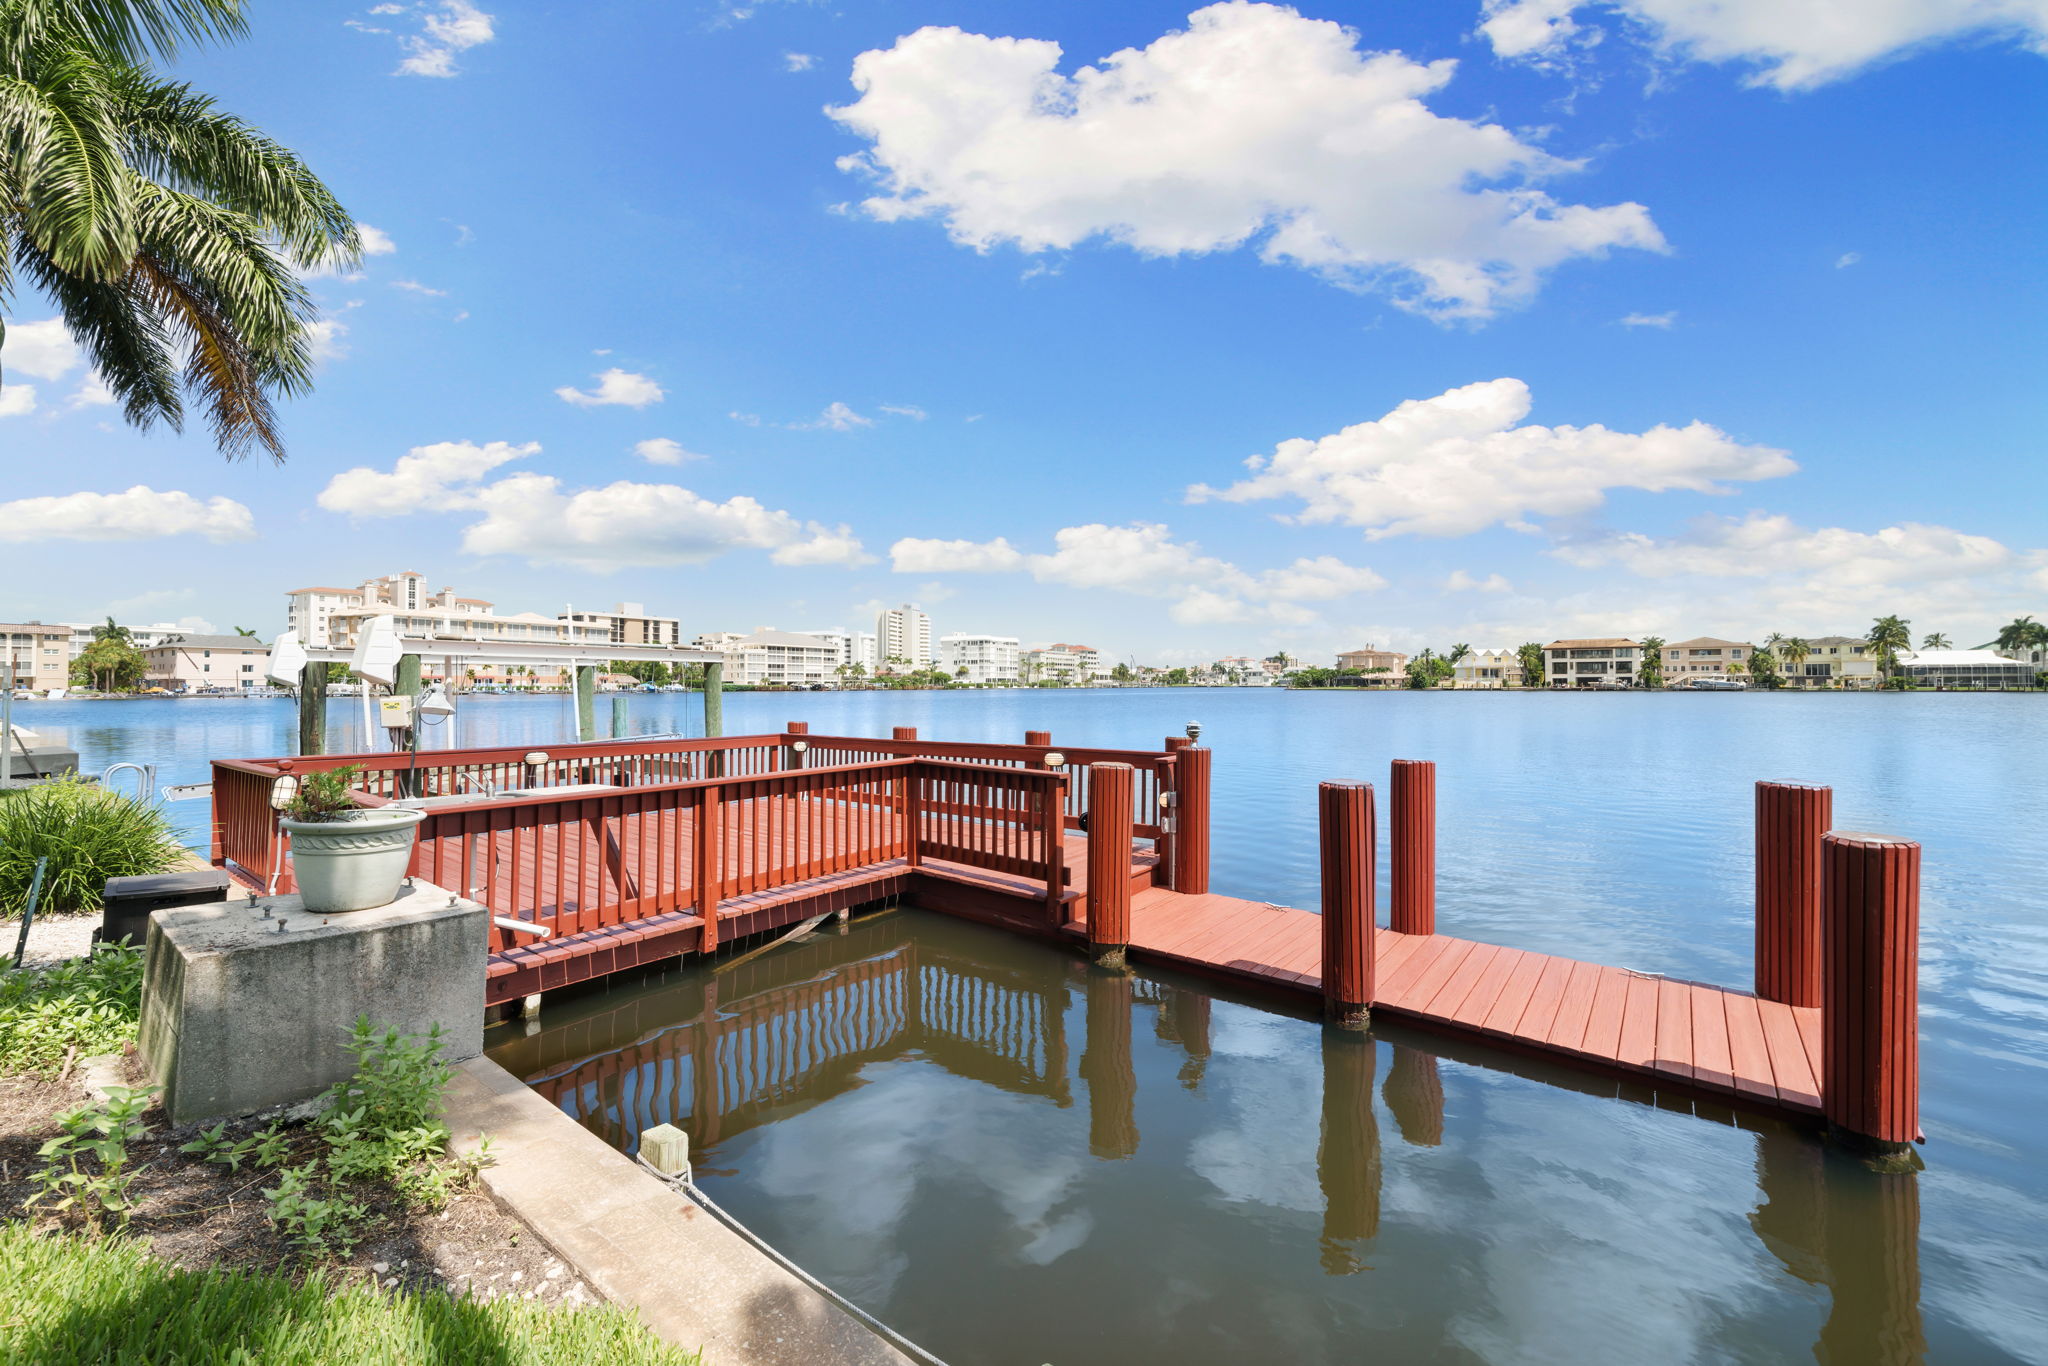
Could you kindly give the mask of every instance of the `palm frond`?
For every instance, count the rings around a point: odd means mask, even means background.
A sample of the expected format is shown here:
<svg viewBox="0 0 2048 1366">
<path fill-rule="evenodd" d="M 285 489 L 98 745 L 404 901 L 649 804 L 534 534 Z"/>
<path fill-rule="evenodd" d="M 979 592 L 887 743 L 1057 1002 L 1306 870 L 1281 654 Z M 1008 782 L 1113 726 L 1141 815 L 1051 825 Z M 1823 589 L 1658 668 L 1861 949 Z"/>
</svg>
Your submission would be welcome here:
<svg viewBox="0 0 2048 1366">
<path fill-rule="evenodd" d="M 31 80 L 0 71 L 0 128 L 6 128 L 5 156 L 17 190 L 22 230 L 63 269 L 101 279 L 117 276 L 134 244 L 125 189 L 130 180 L 119 154 L 118 132 L 108 116 L 103 67 L 81 50 L 46 54 Z"/>
<path fill-rule="evenodd" d="M 59 269 L 48 256 L 29 245 L 20 250 L 24 276 L 56 303 L 73 338 L 85 349 L 101 379 L 122 403 L 125 420 L 144 430 L 160 419 L 174 430 L 183 430 L 183 410 L 171 336 L 129 279 L 109 283 L 85 279 Z"/>
<path fill-rule="evenodd" d="M 4 65 L 12 51 L 57 40 L 80 38 L 102 51 L 133 61 L 144 59 L 152 49 L 164 56 L 173 56 L 184 42 L 201 43 L 237 39 L 248 32 L 244 0 L 0 0 L 0 65 Z"/>
</svg>

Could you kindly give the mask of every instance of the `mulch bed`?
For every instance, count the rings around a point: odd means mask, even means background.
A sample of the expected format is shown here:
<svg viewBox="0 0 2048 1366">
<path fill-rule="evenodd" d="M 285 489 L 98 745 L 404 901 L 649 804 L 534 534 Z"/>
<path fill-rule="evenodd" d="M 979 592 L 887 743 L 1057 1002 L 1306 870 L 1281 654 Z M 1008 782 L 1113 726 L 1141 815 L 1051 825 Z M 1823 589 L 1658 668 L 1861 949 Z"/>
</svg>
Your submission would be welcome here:
<svg viewBox="0 0 2048 1366">
<path fill-rule="evenodd" d="M 150 1132 L 131 1149 L 140 1171 L 129 1193 L 138 1202 L 128 1228 L 166 1262 L 193 1269 L 212 1267 L 274 1271 L 298 1279 L 317 1266 L 340 1278 L 412 1290 L 437 1290 L 486 1298 L 515 1297 L 574 1305 L 592 1303 L 599 1298 L 524 1225 L 475 1188 L 457 1195 L 440 1211 L 409 1211 L 386 1189 L 360 1184 L 349 1193 L 370 1209 L 354 1251 L 347 1258 L 309 1260 L 297 1254 L 267 1220 L 262 1188 L 276 1182 L 276 1168 L 258 1171 L 246 1161 L 239 1173 L 177 1150 L 197 1133 L 196 1126 L 172 1129 L 160 1107 L 153 1106 L 145 1117 Z M 79 1225 L 80 1219 L 22 1206 L 33 1192 L 38 1146 L 59 1132 L 52 1117 L 89 1099 L 76 1070 L 61 1079 L 0 1076 L 0 1219 L 37 1218 Z M 293 1125 L 290 1165 L 305 1160 L 325 1147 L 311 1130 Z M 238 1139 L 268 1126 L 268 1120 L 229 1122 L 227 1134 Z M 149 1084 L 132 1053 L 123 1059 L 127 1085 Z"/>
</svg>

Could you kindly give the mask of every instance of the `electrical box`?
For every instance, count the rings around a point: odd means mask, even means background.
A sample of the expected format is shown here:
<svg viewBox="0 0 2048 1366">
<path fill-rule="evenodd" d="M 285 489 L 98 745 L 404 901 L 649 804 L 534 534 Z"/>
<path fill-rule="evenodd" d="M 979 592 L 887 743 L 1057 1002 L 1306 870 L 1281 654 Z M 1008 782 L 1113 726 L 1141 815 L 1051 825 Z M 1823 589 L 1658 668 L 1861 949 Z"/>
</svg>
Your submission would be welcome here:
<svg viewBox="0 0 2048 1366">
<path fill-rule="evenodd" d="M 406 695 L 383 697 L 380 701 L 380 721 L 386 728 L 400 728 L 409 727 L 413 722 L 413 697 Z"/>
</svg>

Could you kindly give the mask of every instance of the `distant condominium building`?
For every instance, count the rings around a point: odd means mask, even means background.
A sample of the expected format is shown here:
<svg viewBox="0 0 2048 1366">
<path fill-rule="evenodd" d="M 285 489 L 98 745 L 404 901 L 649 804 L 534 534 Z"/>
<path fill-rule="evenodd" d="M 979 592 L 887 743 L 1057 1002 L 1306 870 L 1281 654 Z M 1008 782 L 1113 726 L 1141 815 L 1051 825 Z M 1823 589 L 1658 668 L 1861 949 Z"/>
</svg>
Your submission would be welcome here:
<svg viewBox="0 0 2048 1366">
<path fill-rule="evenodd" d="M 904 605 L 883 610 L 877 617 L 876 638 L 880 663 L 901 669 L 916 670 L 932 666 L 935 660 L 930 620 L 927 614 L 912 605 Z"/>
<path fill-rule="evenodd" d="M 1622 638 L 1592 638 L 1554 641 L 1543 648 L 1546 683 L 1552 687 L 1583 687 L 1601 685 L 1633 686 L 1641 649 L 1638 642 Z"/>
<path fill-rule="evenodd" d="M 1396 651 L 1379 649 L 1370 643 L 1362 648 L 1338 653 L 1337 668 L 1342 671 L 1370 674 L 1382 672 L 1398 674 L 1404 670 L 1409 660 L 1409 655 Z"/>
<path fill-rule="evenodd" d="M 1497 689 L 1523 686 L 1522 669 L 1519 653 L 1508 649 L 1482 649 L 1470 653 L 1453 665 L 1452 686 L 1458 689 Z"/>
<path fill-rule="evenodd" d="M 405 637 L 491 643 L 554 644 L 601 647 L 613 643 L 611 621 L 570 621 L 527 612 L 506 616 L 495 615 L 491 601 L 456 596 L 454 589 L 428 590 L 426 578 L 414 570 L 367 581 L 357 588 L 311 587 L 288 591 L 287 628 L 298 631 L 301 644 L 316 649 L 351 649 L 365 621 L 381 616 L 393 617 L 399 633 Z"/>
<path fill-rule="evenodd" d="M 724 682 L 744 685 L 805 687 L 839 682 L 839 651 L 833 642 L 813 634 L 781 631 L 764 627 L 744 636 L 734 633 L 708 633 L 696 637 L 694 647 L 724 655 Z"/>
<path fill-rule="evenodd" d="M 144 625 L 117 624 L 127 631 L 130 642 L 138 649 L 145 649 L 158 644 L 171 636 L 192 634 L 196 632 L 193 625 L 161 622 Z M 59 622 L 71 631 L 69 646 L 71 657 L 75 659 L 96 640 L 95 631 L 105 628 L 106 620 L 94 622 Z"/>
<path fill-rule="evenodd" d="M 939 638 L 937 668 L 957 681 L 974 684 L 1011 683 L 1018 681 L 1021 661 L 1019 638 L 973 633 L 953 633 Z"/>
<path fill-rule="evenodd" d="M 1021 652 L 1020 661 L 1020 676 L 1026 683 L 1058 680 L 1073 683 L 1089 682 L 1100 669 L 1100 653 L 1093 647 L 1077 644 L 1055 643 Z"/>
<path fill-rule="evenodd" d="M 179 692 L 192 692 L 210 688 L 244 690 L 267 685 L 265 670 L 270 646 L 255 636 L 196 634 L 174 635 L 142 651 L 145 661 L 144 686 Z"/>
<path fill-rule="evenodd" d="M 1210 667 L 1208 672 L 1216 681 L 1238 686 L 1266 686 L 1274 681 L 1264 661 L 1253 657 L 1241 656 L 1230 656 L 1216 660 Z"/>
<path fill-rule="evenodd" d="M 1788 687 L 1870 689 L 1880 687 L 1882 680 L 1877 655 L 1865 639 L 1845 636 L 1823 636 L 1806 640 L 1807 652 L 1802 658 L 1793 659 L 1780 647 L 1776 657 L 1778 670 Z"/>
<path fill-rule="evenodd" d="M 69 677 L 71 628 L 63 624 L 25 623 L 0 623 L 0 667 L 11 666 L 15 688 L 32 688 L 43 693 L 68 687 Z"/>
<path fill-rule="evenodd" d="M 836 665 L 847 667 L 849 675 L 853 666 L 859 666 L 867 675 L 874 672 L 878 661 L 877 638 L 874 633 L 833 628 L 825 630 L 808 630 L 800 633 L 831 642 L 837 654 Z"/>
<path fill-rule="evenodd" d="M 680 643 L 680 619 L 649 616 L 643 604 L 621 602 L 608 612 L 578 611 L 573 609 L 557 615 L 557 620 L 575 624 L 602 625 L 610 632 L 610 643 L 621 645 L 673 646 Z"/>
<path fill-rule="evenodd" d="M 1756 648 L 1751 644 L 1708 637 L 1701 637 L 1665 645 L 1661 650 L 1662 672 L 1666 686 L 1682 686 L 1691 681 L 1725 679 L 1730 677 L 1730 664 L 1742 666 L 1734 672 L 1739 677 L 1747 673 Z"/>
</svg>

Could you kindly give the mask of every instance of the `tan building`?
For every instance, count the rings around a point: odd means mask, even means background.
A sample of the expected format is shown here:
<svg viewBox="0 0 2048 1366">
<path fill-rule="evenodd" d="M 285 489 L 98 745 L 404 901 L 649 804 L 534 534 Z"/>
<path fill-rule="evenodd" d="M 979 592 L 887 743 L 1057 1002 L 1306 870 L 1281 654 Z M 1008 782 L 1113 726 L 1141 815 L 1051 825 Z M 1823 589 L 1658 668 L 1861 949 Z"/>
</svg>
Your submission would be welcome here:
<svg viewBox="0 0 2048 1366">
<path fill-rule="evenodd" d="M 1665 645 L 1662 650 L 1662 672 L 1666 686 L 1682 686 L 1693 680 L 1721 680 L 1730 677 L 1729 664 L 1741 665 L 1733 676 L 1740 678 L 1746 676 L 1756 647 L 1748 643 L 1702 637 Z"/>
<path fill-rule="evenodd" d="M 1054 643 L 1022 651 L 1019 658 L 1020 676 L 1026 682 L 1040 682 L 1058 680 L 1076 684 L 1088 684 L 1101 670 L 1099 653 L 1096 648 L 1080 644 Z"/>
<path fill-rule="evenodd" d="M 1482 649 L 1469 654 L 1453 666 L 1451 684 L 1454 689 L 1497 689 L 1522 686 L 1522 669 L 1519 653 L 1509 649 Z"/>
<path fill-rule="evenodd" d="M 1544 647 L 1545 682 L 1552 687 L 1634 686 L 1641 648 L 1638 642 L 1623 638 L 1591 638 L 1554 641 Z"/>
<path fill-rule="evenodd" d="M 693 648 L 724 655 L 724 682 L 748 685 L 805 687 L 842 681 L 837 671 L 840 657 L 836 642 L 812 635 L 763 627 L 748 635 L 721 632 L 701 634 L 693 640 Z"/>
<path fill-rule="evenodd" d="M 1371 674 L 1383 672 L 1400 676 L 1409 661 L 1409 655 L 1395 651 L 1383 651 L 1368 643 L 1363 649 L 1341 652 L 1337 657 L 1337 668 L 1341 671 Z"/>
<path fill-rule="evenodd" d="M 1882 683 L 1877 655 L 1865 639 L 1845 636 L 1825 636 L 1808 639 L 1806 656 L 1796 661 L 1781 656 L 1778 660 L 1778 669 L 1788 687 L 1819 688 L 1875 689 Z"/>
<path fill-rule="evenodd" d="M 141 652 L 146 662 L 144 686 L 162 688 L 175 692 L 194 692 L 210 688 L 240 691 L 264 686 L 269 682 L 264 674 L 270 647 L 258 638 L 229 635 L 193 635 L 174 636 Z"/>
<path fill-rule="evenodd" d="M 6 664 L 11 664 L 16 687 L 33 689 L 42 694 L 67 688 L 69 681 L 71 628 L 64 624 L 23 623 L 0 623 L 0 644 Z"/>
<path fill-rule="evenodd" d="M 647 614 L 644 605 L 639 603 L 618 603 L 610 612 L 579 612 L 572 610 L 558 615 L 558 620 L 574 624 L 601 624 L 609 630 L 611 643 L 621 645 L 673 646 L 680 643 L 680 619 L 654 617 Z"/>
</svg>

